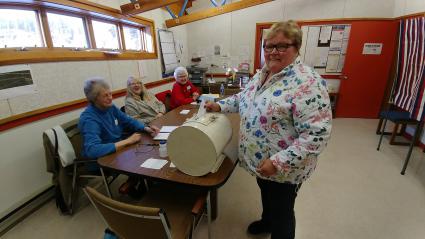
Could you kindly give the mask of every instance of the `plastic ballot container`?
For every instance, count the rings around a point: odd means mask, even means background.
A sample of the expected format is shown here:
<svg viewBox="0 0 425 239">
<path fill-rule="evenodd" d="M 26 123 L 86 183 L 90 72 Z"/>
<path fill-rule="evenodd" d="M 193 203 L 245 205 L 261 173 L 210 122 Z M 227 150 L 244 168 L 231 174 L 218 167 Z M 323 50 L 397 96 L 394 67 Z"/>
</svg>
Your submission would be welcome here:
<svg viewBox="0 0 425 239">
<path fill-rule="evenodd" d="M 172 131 L 168 138 L 167 149 L 169 158 L 176 166 L 181 171 L 192 176 L 200 176 L 217 171 L 225 157 L 222 153 L 223 150 L 232 137 L 232 129 L 230 121 L 224 114 L 216 113 L 207 113 L 201 116 L 194 116 L 193 118 L 189 118 L 183 125 Z"/>
</svg>

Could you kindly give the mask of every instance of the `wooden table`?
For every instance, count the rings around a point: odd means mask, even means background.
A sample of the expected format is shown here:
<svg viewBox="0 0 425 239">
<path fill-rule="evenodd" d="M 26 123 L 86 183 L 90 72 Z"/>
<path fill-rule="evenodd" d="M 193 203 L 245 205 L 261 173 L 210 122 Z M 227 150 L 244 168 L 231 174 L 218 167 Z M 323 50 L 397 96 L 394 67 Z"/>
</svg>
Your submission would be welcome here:
<svg viewBox="0 0 425 239">
<path fill-rule="evenodd" d="M 113 154 L 97 159 L 103 173 L 103 169 L 107 169 L 111 171 L 122 173 L 128 175 L 140 175 L 147 179 L 157 181 L 187 185 L 194 187 L 206 189 L 208 192 L 207 204 L 209 217 L 213 220 L 217 217 L 217 189 L 225 183 L 232 173 L 238 160 L 232 160 L 226 157 L 217 172 L 198 177 L 188 175 L 183 173 L 176 168 L 171 168 L 169 161 L 164 167 L 159 170 L 140 167 L 143 162 L 150 158 L 159 158 L 159 150 L 158 141 L 154 141 L 148 134 L 143 134 L 141 144 L 128 147 Z M 159 128 L 162 126 L 175 126 L 183 124 L 183 122 L 197 112 L 199 106 L 193 105 L 184 105 L 173 110 L 151 123 Z M 239 122 L 239 114 L 226 114 L 231 122 L 233 130 L 232 138 L 229 144 L 234 147 L 238 145 Z M 179 113 L 184 109 L 191 110 L 186 116 Z M 155 144 L 153 147 L 145 144 Z M 110 193 L 107 187 L 108 195 Z"/>
</svg>

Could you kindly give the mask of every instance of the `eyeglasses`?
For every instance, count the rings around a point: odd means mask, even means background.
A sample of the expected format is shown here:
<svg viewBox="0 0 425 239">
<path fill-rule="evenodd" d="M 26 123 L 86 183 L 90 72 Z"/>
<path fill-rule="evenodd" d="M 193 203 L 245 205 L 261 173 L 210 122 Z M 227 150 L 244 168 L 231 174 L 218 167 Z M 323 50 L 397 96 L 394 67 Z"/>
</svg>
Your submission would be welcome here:
<svg viewBox="0 0 425 239">
<path fill-rule="evenodd" d="M 271 45 L 264 45 L 263 48 L 265 52 L 269 53 L 273 52 L 274 49 L 276 49 L 279 53 L 286 52 L 287 49 L 292 46 L 295 46 L 295 44 L 291 43 L 293 44 L 289 44 L 281 43 L 283 44 Z"/>
<path fill-rule="evenodd" d="M 142 85 L 142 83 L 138 82 L 136 83 L 132 83 L 130 84 L 131 86 Z"/>
</svg>

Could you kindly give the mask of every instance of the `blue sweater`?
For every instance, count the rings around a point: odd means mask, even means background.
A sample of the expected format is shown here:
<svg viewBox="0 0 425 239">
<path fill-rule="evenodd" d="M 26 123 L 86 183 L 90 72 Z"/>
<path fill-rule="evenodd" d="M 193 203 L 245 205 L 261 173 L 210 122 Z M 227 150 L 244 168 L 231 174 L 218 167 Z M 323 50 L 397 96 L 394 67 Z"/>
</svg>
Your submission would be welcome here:
<svg viewBox="0 0 425 239">
<path fill-rule="evenodd" d="M 114 105 L 106 110 L 102 110 L 96 107 L 92 104 L 89 105 L 80 116 L 79 124 L 78 126 L 83 138 L 82 156 L 88 158 L 94 159 L 117 151 L 114 144 L 122 139 L 122 134 L 123 128 L 131 130 L 135 132 L 141 131 L 145 128 L 144 124 L 128 116 L 122 112 Z"/>
</svg>

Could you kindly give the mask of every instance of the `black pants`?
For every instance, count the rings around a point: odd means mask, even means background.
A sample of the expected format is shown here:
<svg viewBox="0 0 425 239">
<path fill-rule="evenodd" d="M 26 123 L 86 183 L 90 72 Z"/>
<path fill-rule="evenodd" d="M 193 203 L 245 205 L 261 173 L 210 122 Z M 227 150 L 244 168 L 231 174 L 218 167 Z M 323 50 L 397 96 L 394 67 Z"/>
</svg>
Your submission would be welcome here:
<svg viewBox="0 0 425 239">
<path fill-rule="evenodd" d="M 263 206 L 262 219 L 263 221 L 270 226 L 271 232 L 271 239 L 295 239 L 295 228 L 296 224 L 294 208 L 295 200 L 298 190 L 301 185 L 280 183 L 275 182 L 258 178 L 257 179 L 257 183 L 261 190 L 262 208 Z"/>
</svg>

